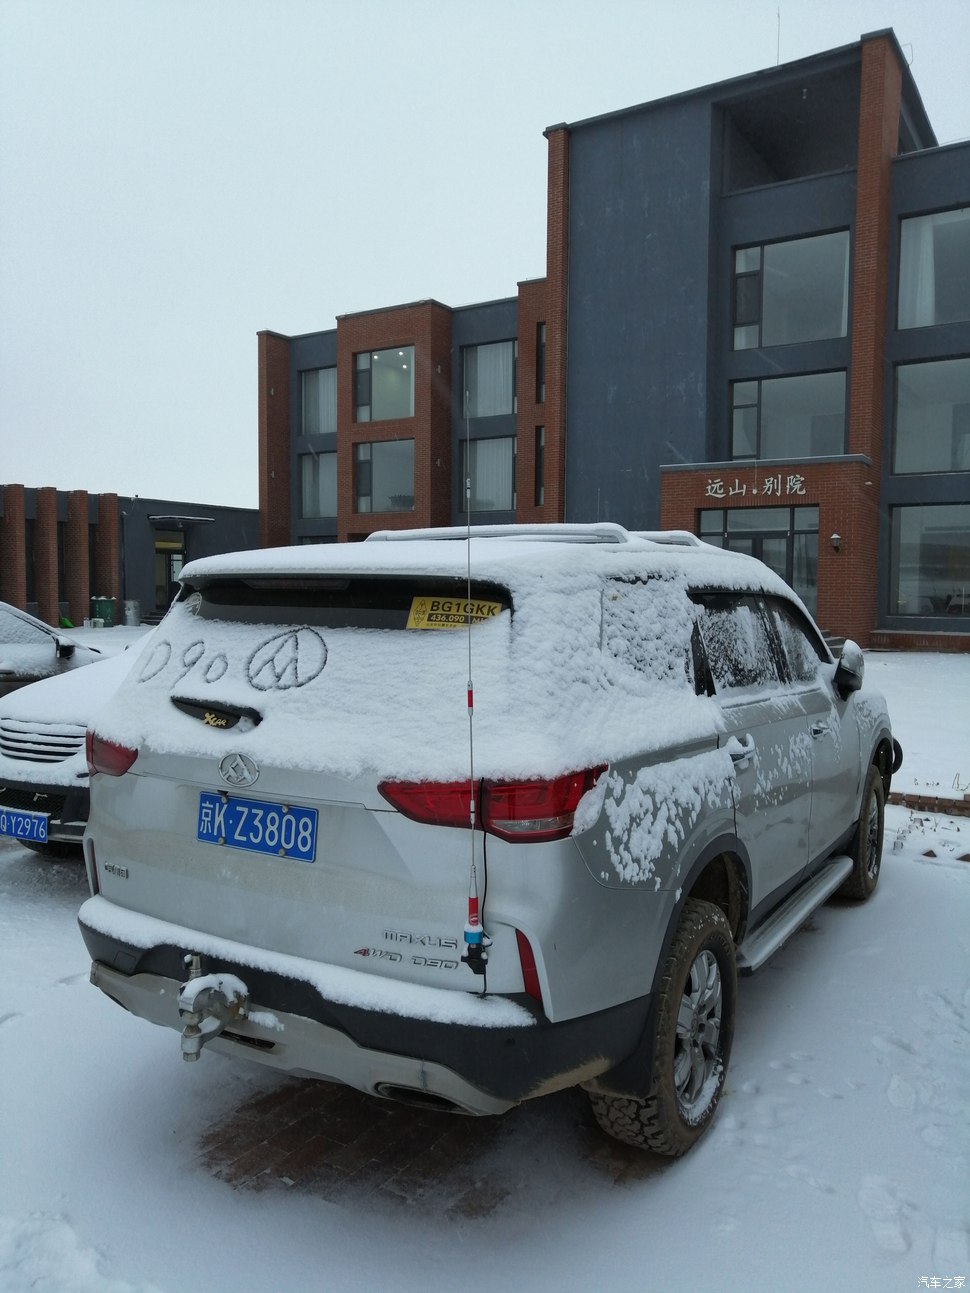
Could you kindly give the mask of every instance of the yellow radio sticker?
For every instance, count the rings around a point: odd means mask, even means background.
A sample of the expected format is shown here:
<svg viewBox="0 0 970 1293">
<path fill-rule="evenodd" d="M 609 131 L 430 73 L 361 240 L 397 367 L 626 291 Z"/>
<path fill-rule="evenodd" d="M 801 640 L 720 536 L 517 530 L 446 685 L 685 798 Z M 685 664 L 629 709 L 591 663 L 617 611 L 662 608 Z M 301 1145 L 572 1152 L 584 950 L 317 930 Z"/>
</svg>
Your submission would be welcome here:
<svg viewBox="0 0 970 1293">
<path fill-rule="evenodd" d="M 494 601 L 423 597 L 413 598 L 407 622 L 407 629 L 461 629 L 470 623 L 479 623 L 496 616 L 503 610 L 502 604 Z"/>
</svg>

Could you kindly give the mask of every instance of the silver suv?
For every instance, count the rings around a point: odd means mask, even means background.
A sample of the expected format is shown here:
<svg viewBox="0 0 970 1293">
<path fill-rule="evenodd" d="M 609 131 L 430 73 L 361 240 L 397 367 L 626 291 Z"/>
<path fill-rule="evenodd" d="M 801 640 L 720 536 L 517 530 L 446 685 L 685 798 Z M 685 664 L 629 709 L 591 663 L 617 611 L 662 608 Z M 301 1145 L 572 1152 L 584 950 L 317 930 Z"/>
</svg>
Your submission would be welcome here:
<svg viewBox="0 0 970 1293">
<path fill-rule="evenodd" d="M 92 809 L 84 846 L 92 895 L 79 912 L 95 985 L 135 1014 L 180 1031 L 183 1058 L 196 1061 L 204 1047 L 399 1100 L 475 1114 L 496 1114 L 535 1096 L 581 1083 L 604 1130 L 623 1141 L 673 1156 L 685 1153 L 711 1121 L 723 1086 L 733 1035 L 738 971 L 755 971 L 831 893 L 866 899 L 879 879 L 885 795 L 900 757 L 882 696 L 863 688 L 862 652 L 847 643 L 838 664 L 792 591 L 763 565 L 679 533 L 637 534 L 607 524 L 381 533 L 363 543 L 232 554 L 193 562 L 155 639 L 88 734 Z"/>
</svg>

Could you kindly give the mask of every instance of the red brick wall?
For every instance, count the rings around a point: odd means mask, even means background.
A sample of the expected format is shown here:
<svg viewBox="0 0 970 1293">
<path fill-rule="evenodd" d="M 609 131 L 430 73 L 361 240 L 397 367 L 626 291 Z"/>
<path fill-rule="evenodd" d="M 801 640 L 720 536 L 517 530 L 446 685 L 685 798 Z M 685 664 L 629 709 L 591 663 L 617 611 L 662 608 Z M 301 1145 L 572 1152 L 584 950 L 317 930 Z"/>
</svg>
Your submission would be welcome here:
<svg viewBox="0 0 970 1293">
<path fill-rule="evenodd" d="M 20 484 L 7 484 L 3 491 L 4 499 L 3 514 L 0 518 L 0 599 L 21 609 L 26 609 L 26 572 L 25 487 Z"/>
<path fill-rule="evenodd" d="M 451 311 L 434 300 L 337 319 L 338 539 L 362 536 L 375 530 L 449 525 L 451 517 Z M 414 345 L 414 417 L 363 423 L 354 422 L 354 356 L 360 351 Z M 414 439 L 414 510 L 408 512 L 360 513 L 355 512 L 354 472 L 354 445 L 398 439 Z"/>
<path fill-rule="evenodd" d="M 68 616 L 74 625 L 80 625 L 90 613 L 88 496 L 87 491 L 77 490 L 69 493 L 67 501 L 67 513 L 64 550 L 65 564 L 65 587 L 61 592 L 68 604 Z"/>
<path fill-rule="evenodd" d="M 281 335 L 266 331 L 258 333 L 258 453 L 260 542 L 263 547 L 287 545 L 291 540 L 290 466 L 291 462 L 289 340 Z"/>
<path fill-rule="evenodd" d="M 38 618 L 53 626 L 58 625 L 60 619 L 57 551 L 57 490 L 53 487 L 41 487 L 36 492 L 36 512 L 34 532 L 34 576 Z"/>
<path fill-rule="evenodd" d="M 96 531 L 94 573 L 95 586 L 91 591 L 92 596 L 118 599 L 120 595 L 120 582 L 119 507 L 117 494 L 111 493 L 98 495 L 98 513 Z M 122 622 L 123 607 L 116 603 L 115 619 L 117 623 Z"/>
<path fill-rule="evenodd" d="M 880 482 L 886 412 L 884 405 L 885 345 L 890 234 L 890 168 L 897 149 L 902 72 L 891 40 L 881 36 L 862 43 L 856 210 L 852 292 L 852 323 L 848 434 L 848 452 L 864 454 L 872 461 L 872 489 L 858 501 L 862 512 L 857 521 L 861 580 L 852 588 L 858 617 L 872 626 L 876 623 Z"/>
<path fill-rule="evenodd" d="M 855 639 L 861 646 L 868 646 L 875 622 L 875 601 L 866 594 L 875 586 L 875 565 L 870 540 L 877 521 L 877 483 L 871 468 L 865 462 L 851 461 L 810 464 L 803 462 L 779 468 L 733 464 L 729 468 L 705 467 L 696 471 L 663 471 L 661 487 L 661 527 L 697 532 L 700 509 L 717 508 L 819 505 L 818 622 L 823 629 Z M 779 476 L 783 477 L 781 497 L 765 494 L 765 479 Z M 785 492 L 789 475 L 802 477 L 804 494 Z M 725 496 L 719 497 L 708 494 L 708 483 L 721 479 Z M 830 537 L 836 533 L 842 537 L 839 551 L 834 550 Z"/>
</svg>

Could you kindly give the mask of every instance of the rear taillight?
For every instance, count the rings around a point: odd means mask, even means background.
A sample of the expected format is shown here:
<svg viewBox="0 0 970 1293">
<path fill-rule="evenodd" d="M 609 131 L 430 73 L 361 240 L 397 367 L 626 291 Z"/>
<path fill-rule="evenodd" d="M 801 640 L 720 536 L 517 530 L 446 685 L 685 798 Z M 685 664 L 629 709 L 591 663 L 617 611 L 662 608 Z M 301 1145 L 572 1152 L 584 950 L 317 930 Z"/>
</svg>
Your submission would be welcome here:
<svg viewBox="0 0 970 1293">
<path fill-rule="evenodd" d="M 107 740 L 89 729 L 86 733 L 86 756 L 89 774 L 103 773 L 112 776 L 121 776 L 129 770 L 137 757 L 137 750 Z"/>
<path fill-rule="evenodd" d="M 480 805 L 476 804 L 476 825 L 501 838 L 513 842 L 544 842 L 568 837 L 572 830 L 575 811 L 584 794 L 593 787 L 606 768 L 602 765 L 555 778 L 514 781 L 485 781 L 480 784 Z M 400 812 L 413 820 L 428 824 L 467 827 L 470 822 L 470 790 L 468 782 L 394 782 L 380 783 L 379 791 Z"/>
</svg>

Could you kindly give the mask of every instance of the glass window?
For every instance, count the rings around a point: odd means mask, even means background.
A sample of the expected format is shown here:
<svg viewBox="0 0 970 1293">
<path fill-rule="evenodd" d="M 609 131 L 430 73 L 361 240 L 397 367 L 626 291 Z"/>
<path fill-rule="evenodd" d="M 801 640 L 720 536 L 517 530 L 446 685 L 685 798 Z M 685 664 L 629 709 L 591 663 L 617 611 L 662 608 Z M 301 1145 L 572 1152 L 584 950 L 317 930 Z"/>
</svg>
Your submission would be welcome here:
<svg viewBox="0 0 970 1293">
<path fill-rule="evenodd" d="M 304 454 L 300 455 L 301 509 L 301 518 L 337 517 L 337 481 L 336 452 Z"/>
<path fill-rule="evenodd" d="M 769 598 L 768 605 L 773 617 L 787 665 L 790 679 L 796 682 L 810 682 L 817 679 L 819 664 L 827 658 L 821 643 L 817 636 L 795 607 L 777 598 Z"/>
<path fill-rule="evenodd" d="M 891 580 L 890 613 L 900 615 L 970 615 L 970 504 L 899 507 L 891 510 Z"/>
<path fill-rule="evenodd" d="M 355 446 L 355 510 L 360 513 L 410 511 L 414 509 L 414 440 L 408 439 L 359 444 Z"/>
<path fill-rule="evenodd" d="M 414 416 L 414 346 L 404 346 L 378 351 L 361 352 L 355 356 L 355 421 L 366 422 L 406 418 Z"/>
<path fill-rule="evenodd" d="M 751 597 L 731 597 L 719 595 L 706 595 L 698 599 L 702 608 L 700 627 L 706 653 L 717 691 L 722 692 L 742 688 L 762 686 L 779 681 L 779 673 L 767 622 L 762 607 Z"/>
<path fill-rule="evenodd" d="M 462 348 L 464 395 L 463 417 L 474 418 L 511 414 L 516 411 L 516 373 L 517 341 L 503 341 Z"/>
<path fill-rule="evenodd" d="M 734 348 L 738 350 L 847 336 L 849 268 L 849 231 L 839 232 L 739 249 L 735 252 L 734 303 Z"/>
<path fill-rule="evenodd" d="M 545 403 L 546 393 L 545 366 L 546 348 L 546 324 L 542 322 L 537 325 L 536 350 L 536 403 Z"/>
<path fill-rule="evenodd" d="M 515 509 L 515 437 L 461 441 L 461 469 L 463 483 L 471 478 L 471 511 L 510 511 Z M 462 511 L 465 511 L 466 495 L 464 486 L 462 492 Z"/>
<path fill-rule="evenodd" d="M 895 408 L 895 433 L 892 470 L 895 474 L 970 471 L 970 357 L 899 366 L 896 370 Z"/>
<path fill-rule="evenodd" d="M 535 427 L 535 466 L 534 489 L 534 502 L 536 506 L 544 505 L 544 462 L 545 434 L 544 427 Z"/>
<path fill-rule="evenodd" d="M 302 416 L 301 433 L 305 436 L 333 433 L 337 432 L 337 369 L 331 368 L 302 371 Z"/>
<path fill-rule="evenodd" d="M 835 456 L 843 454 L 845 445 L 845 372 L 839 371 L 732 383 L 732 458 L 778 459 Z"/>
<path fill-rule="evenodd" d="M 898 323 L 900 329 L 922 327 L 970 320 L 970 207 L 902 220 L 901 224 Z"/>
</svg>

